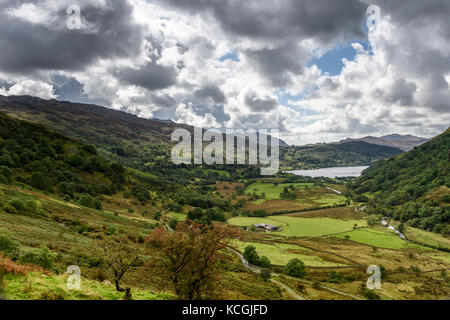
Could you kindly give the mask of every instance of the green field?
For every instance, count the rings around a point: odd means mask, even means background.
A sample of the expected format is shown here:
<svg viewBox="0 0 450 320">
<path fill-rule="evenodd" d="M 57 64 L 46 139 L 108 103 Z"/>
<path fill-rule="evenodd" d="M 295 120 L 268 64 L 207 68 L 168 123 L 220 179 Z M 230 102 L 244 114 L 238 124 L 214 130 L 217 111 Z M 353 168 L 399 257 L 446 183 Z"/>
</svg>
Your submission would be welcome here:
<svg viewBox="0 0 450 320">
<path fill-rule="evenodd" d="M 426 246 L 430 246 L 436 248 L 441 248 L 450 249 L 450 239 L 446 238 L 441 235 L 423 230 L 417 229 L 418 228 L 407 227 L 405 232 L 407 237 L 414 242 L 422 244 Z"/>
<path fill-rule="evenodd" d="M 266 256 L 270 260 L 272 264 L 277 265 L 284 266 L 291 260 L 297 258 L 303 261 L 306 266 L 319 267 L 326 267 L 343 266 L 337 263 L 331 262 L 325 260 L 320 257 L 306 254 L 302 254 L 302 252 L 307 253 L 312 251 L 295 245 L 280 243 L 269 244 L 256 242 L 248 242 L 234 241 L 234 245 L 238 248 L 239 251 L 244 252 L 246 246 L 251 245 L 255 247 L 257 252 L 260 256 Z"/>
<path fill-rule="evenodd" d="M 170 217 L 172 220 L 173 218 L 178 220 L 179 221 L 185 221 L 187 219 L 187 215 L 185 214 L 174 212 L 170 212 L 166 213 L 166 216 Z"/>
<path fill-rule="evenodd" d="M 337 235 L 335 236 L 341 238 L 346 238 L 346 236 L 349 236 L 349 240 L 376 247 L 400 250 L 410 248 L 423 248 L 417 245 L 411 244 L 404 240 L 398 237 L 394 232 L 387 229 L 385 230 L 371 229 L 365 228 Z"/>
<path fill-rule="evenodd" d="M 280 195 L 285 187 L 288 187 L 292 185 L 297 189 L 304 189 L 307 187 L 311 187 L 314 185 L 311 183 L 300 183 L 284 184 L 280 184 L 276 186 L 272 183 L 255 183 L 251 185 L 246 189 L 246 194 L 255 193 L 259 195 L 265 192 L 266 198 L 264 199 L 269 200 L 280 199 Z"/>
<path fill-rule="evenodd" d="M 256 224 L 263 223 L 267 224 L 271 224 L 278 227 L 284 225 L 284 224 L 269 218 L 265 218 L 245 217 L 236 217 L 229 219 L 227 222 L 230 224 L 242 227 L 247 227 Z"/>
<path fill-rule="evenodd" d="M 243 217 L 238 217 L 228 220 L 228 223 L 240 226 L 248 226 L 260 223 L 271 224 L 276 226 L 280 226 L 284 229 L 279 232 L 274 232 L 274 234 L 278 234 L 286 236 L 307 237 L 314 237 L 339 233 L 344 232 L 351 231 L 356 223 L 360 227 L 366 226 L 367 224 L 365 220 L 349 220 L 326 218 L 304 218 L 285 216 L 272 216 L 265 218 Z"/>
<path fill-rule="evenodd" d="M 262 182 L 251 184 L 246 190 L 246 194 L 255 194 L 260 195 L 265 194 L 264 199 L 259 199 L 250 203 L 254 206 L 246 207 L 249 211 L 262 209 L 270 212 L 288 210 L 293 210 L 293 205 L 299 207 L 298 209 L 316 208 L 332 206 L 345 204 L 346 200 L 345 197 L 323 187 L 315 186 L 311 183 L 303 183 L 281 184 L 276 186 L 272 183 Z M 283 192 L 283 188 L 294 186 L 297 197 L 295 200 L 281 200 L 280 195 Z M 282 203 L 284 204 L 278 203 L 281 207 L 277 206 L 273 201 L 286 201 Z M 265 205 L 266 201 L 271 202 L 267 207 L 261 206 L 261 205 Z M 276 209 L 272 208 L 275 204 Z M 259 207 L 254 205 L 259 205 Z"/>
</svg>

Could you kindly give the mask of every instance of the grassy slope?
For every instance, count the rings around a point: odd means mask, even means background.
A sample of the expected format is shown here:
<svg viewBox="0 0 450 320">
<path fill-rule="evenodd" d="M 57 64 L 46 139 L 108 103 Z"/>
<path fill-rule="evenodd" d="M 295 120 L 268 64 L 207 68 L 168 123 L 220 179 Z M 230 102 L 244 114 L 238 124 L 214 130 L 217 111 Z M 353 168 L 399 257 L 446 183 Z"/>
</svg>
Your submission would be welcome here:
<svg viewBox="0 0 450 320">
<path fill-rule="evenodd" d="M 336 237 L 343 238 L 347 238 L 350 240 L 365 244 L 376 247 L 383 248 L 400 250 L 410 248 L 424 248 L 417 245 L 411 244 L 404 240 L 400 238 L 393 232 L 388 229 L 384 230 L 369 228 L 364 228 L 336 235 Z"/>
<path fill-rule="evenodd" d="M 80 290 L 69 290 L 66 284 L 67 280 L 67 276 L 63 275 L 52 275 L 48 276 L 40 273 L 31 273 L 26 276 L 6 276 L 6 285 L 5 295 L 8 300 L 116 300 L 123 299 L 123 293 L 117 292 L 113 285 L 108 284 L 84 278 L 81 279 L 81 283 Z M 133 295 L 132 300 L 163 300 L 174 299 L 173 295 L 165 293 L 157 293 L 146 290 L 138 289 L 134 289 L 132 293 Z"/>
</svg>

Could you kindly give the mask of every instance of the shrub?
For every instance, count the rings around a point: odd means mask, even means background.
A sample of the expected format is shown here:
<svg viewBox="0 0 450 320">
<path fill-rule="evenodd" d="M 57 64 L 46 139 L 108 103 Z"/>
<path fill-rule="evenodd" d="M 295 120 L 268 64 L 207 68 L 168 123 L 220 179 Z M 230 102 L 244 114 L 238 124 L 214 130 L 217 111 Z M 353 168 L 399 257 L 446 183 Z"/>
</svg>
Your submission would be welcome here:
<svg viewBox="0 0 450 320">
<path fill-rule="evenodd" d="M 25 205 L 24 201 L 23 201 L 19 199 L 13 199 L 8 202 L 8 205 L 13 207 L 17 210 L 15 211 L 23 211 L 25 209 Z"/>
<path fill-rule="evenodd" d="M 80 200 L 79 203 L 81 205 L 90 208 L 98 210 L 102 210 L 101 200 L 100 202 L 100 200 L 89 195 L 83 195 Z"/>
<path fill-rule="evenodd" d="M 180 205 L 176 203 L 169 203 L 167 207 L 169 211 L 177 212 L 178 213 L 182 213 L 183 209 L 184 208 Z"/>
<path fill-rule="evenodd" d="M 300 293 L 305 293 L 306 291 L 306 289 L 304 285 L 302 284 L 298 284 L 297 288 Z"/>
<path fill-rule="evenodd" d="M 329 280 L 327 281 L 337 283 L 343 282 L 344 278 L 342 274 L 342 273 L 334 271 L 330 271 L 332 272 L 329 275 Z"/>
<path fill-rule="evenodd" d="M 320 283 L 319 281 L 314 281 L 312 285 L 314 289 L 318 290 L 319 289 L 321 288 Z"/>
<path fill-rule="evenodd" d="M 441 201 L 446 203 L 450 203 L 450 194 L 446 194 L 446 195 L 441 196 Z"/>
<path fill-rule="evenodd" d="M 6 212 L 10 214 L 17 214 L 17 212 L 16 208 L 8 204 L 9 205 L 6 205 L 4 209 L 5 211 Z"/>
<path fill-rule="evenodd" d="M 0 235 L 0 252 L 1 252 L 8 256 L 13 256 L 14 258 L 16 255 L 17 257 L 19 244 L 15 241 L 11 240 L 11 239 L 4 235 Z"/>
<path fill-rule="evenodd" d="M 174 218 L 169 221 L 169 226 L 170 228 L 175 230 L 179 222 L 177 219 Z"/>
<path fill-rule="evenodd" d="M 53 268 L 53 265 L 58 255 L 50 250 L 46 246 L 42 245 L 39 249 L 33 249 L 25 251 L 20 254 L 19 261 L 22 263 L 28 263 L 40 266 L 45 269 L 49 269 Z"/>
<path fill-rule="evenodd" d="M 33 271 L 40 272 L 44 271 L 42 269 L 36 266 L 30 265 L 21 265 L 14 262 L 10 259 L 0 254 L 0 275 L 5 274 L 20 275 L 25 276 L 27 273 Z"/>
<path fill-rule="evenodd" d="M 306 269 L 304 263 L 299 259 L 293 259 L 288 262 L 288 263 L 285 268 L 285 273 L 288 275 L 299 278 L 303 278 L 306 274 Z"/>
<path fill-rule="evenodd" d="M 381 300 L 381 297 L 373 290 L 368 289 L 366 285 L 367 284 L 363 282 L 361 285 L 360 291 L 363 296 L 370 300 Z"/>
<path fill-rule="evenodd" d="M 40 297 L 41 300 L 54 301 L 56 301 L 65 300 L 66 296 L 66 292 L 63 289 L 59 288 L 54 288 L 52 289 L 50 291 L 50 289 L 43 292 Z"/>
<path fill-rule="evenodd" d="M 266 256 L 262 256 L 259 260 L 259 262 L 258 266 L 262 267 L 263 268 L 269 268 L 271 263 L 271 262 Z"/>
<path fill-rule="evenodd" d="M 8 179 L 10 179 L 13 174 L 13 173 L 10 168 L 9 168 L 5 166 L 0 166 L 0 174 L 7 178 Z"/>
<path fill-rule="evenodd" d="M 162 215 L 162 212 L 160 211 L 158 211 L 154 213 L 153 218 L 158 221 L 159 221 Z"/>
<path fill-rule="evenodd" d="M 271 279 L 271 273 L 269 269 L 265 268 L 266 269 L 262 269 L 260 274 L 262 279 L 267 282 L 268 281 Z"/>
<path fill-rule="evenodd" d="M 53 192 L 52 182 L 48 175 L 43 173 L 38 172 L 38 173 L 33 174 L 31 178 L 30 185 L 37 189 L 45 191 Z"/>
</svg>

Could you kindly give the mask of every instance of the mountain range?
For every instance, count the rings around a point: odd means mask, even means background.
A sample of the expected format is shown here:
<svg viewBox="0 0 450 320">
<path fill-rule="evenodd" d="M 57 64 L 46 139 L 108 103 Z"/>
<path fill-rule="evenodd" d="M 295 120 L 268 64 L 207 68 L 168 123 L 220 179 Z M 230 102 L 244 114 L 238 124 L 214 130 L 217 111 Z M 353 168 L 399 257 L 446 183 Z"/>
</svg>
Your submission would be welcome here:
<svg viewBox="0 0 450 320">
<path fill-rule="evenodd" d="M 386 146 L 400 149 L 404 151 L 408 151 L 416 147 L 421 145 L 430 140 L 428 139 L 410 135 L 389 134 L 391 135 L 386 135 L 381 137 L 367 136 L 362 138 L 354 139 L 349 138 L 344 140 L 339 141 L 340 144 L 358 141 L 361 141 L 375 145 Z"/>
<path fill-rule="evenodd" d="M 63 101 L 42 99 L 29 96 L 0 96 L 0 111 L 14 118 L 41 124 L 69 138 L 78 140 L 86 144 L 94 146 L 105 159 L 119 162 L 124 165 L 146 171 L 154 171 L 150 168 L 168 164 L 170 159 L 171 135 L 175 129 L 185 129 L 193 133 L 195 127 L 166 120 L 141 118 L 135 115 L 101 106 Z M 286 169 L 312 169 L 324 167 L 369 165 L 374 161 L 388 158 L 401 153 L 427 141 L 426 139 L 409 135 L 408 136 L 394 135 L 379 137 L 367 137 L 359 139 L 347 139 L 337 143 L 302 146 L 289 146 L 283 141 L 279 139 L 281 168 Z"/>
</svg>

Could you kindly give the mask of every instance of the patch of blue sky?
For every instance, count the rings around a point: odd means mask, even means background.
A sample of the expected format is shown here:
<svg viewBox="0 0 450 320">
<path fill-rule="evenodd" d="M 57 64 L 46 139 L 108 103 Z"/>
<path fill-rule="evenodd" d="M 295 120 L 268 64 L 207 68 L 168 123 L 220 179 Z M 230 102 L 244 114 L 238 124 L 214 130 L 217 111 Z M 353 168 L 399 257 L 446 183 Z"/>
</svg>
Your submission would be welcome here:
<svg viewBox="0 0 450 320">
<path fill-rule="evenodd" d="M 220 61 L 223 62 L 227 60 L 231 60 L 236 62 L 240 62 L 239 55 L 237 53 L 233 52 L 230 52 L 219 58 Z"/>
<path fill-rule="evenodd" d="M 301 100 L 305 98 L 305 96 L 304 94 L 292 95 L 284 92 L 284 90 L 280 90 L 276 92 L 277 99 L 279 104 L 284 106 L 288 106 L 289 105 L 289 101 L 297 101 Z"/>
<path fill-rule="evenodd" d="M 350 41 L 345 45 L 341 45 L 327 52 L 318 58 L 313 58 L 310 62 L 308 66 L 316 65 L 323 73 L 327 73 L 332 76 L 335 76 L 340 74 L 344 66 L 343 59 L 350 61 L 354 60 L 357 54 L 356 50 L 352 47 L 352 43 L 356 42 L 362 45 L 364 49 L 370 53 L 368 54 L 373 54 L 371 48 L 369 41 Z"/>
</svg>

